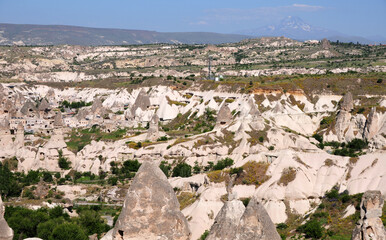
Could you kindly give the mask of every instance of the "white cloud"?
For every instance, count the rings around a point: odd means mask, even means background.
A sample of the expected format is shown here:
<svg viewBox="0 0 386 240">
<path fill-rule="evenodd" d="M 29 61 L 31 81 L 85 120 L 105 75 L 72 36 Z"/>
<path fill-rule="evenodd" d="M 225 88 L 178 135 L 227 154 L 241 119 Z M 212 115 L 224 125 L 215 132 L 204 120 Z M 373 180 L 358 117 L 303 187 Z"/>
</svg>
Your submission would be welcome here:
<svg viewBox="0 0 386 240">
<path fill-rule="evenodd" d="M 272 7 L 263 7 L 248 9 L 233 8 L 229 8 L 209 9 L 205 10 L 206 15 L 201 18 L 202 20 L 211 22 L 213 21 L 225 23 L 231 21 L 241 21 L 260 20 L 275 19 L 282 18 L 289 15 L 296 15 L 296 13 L 305 12 L 310 12 L 324 10 L 325 8 L 321 6 L 317 6 L 302 4 L 292 4 L 292 5 Z"/>
<path fill-rule="evenodd" d="M 209 24 L 205 21 L 201 20 L 202 21 L 194 22 L 189 23 L 192 25 L 205 25 Z"/>
<path fill-rule="evenodd" d="M 300 10 L 301 9 L 305 11 L 315 11 L 324 9 L 324 7 L 320 6 L 315 6 L 303 4 L 294 4 L 291 6 Z"/>
</svg>

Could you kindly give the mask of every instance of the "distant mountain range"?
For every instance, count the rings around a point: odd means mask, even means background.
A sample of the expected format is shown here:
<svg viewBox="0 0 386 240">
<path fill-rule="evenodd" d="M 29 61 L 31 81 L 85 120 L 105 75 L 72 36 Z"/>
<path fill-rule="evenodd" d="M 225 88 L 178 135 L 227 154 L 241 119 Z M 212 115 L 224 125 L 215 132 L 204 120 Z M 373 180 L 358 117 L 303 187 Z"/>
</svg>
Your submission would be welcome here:
<svg viewBox="0 0 386 240">
<path fill-rule="evenodd" d="M 268 37 L 279 36 L 283 36 L 297 40 L 301 41 L 314 39 L 319 40 L 326 38 L 332 41 L 350 42 L 366 44 L 385 43 L 386 41 L 385 37 L 378 36 L 367 38 L 355 36 L 351 36 L 335 31 L 311 25 L 305 22 L 298 17 L 288 16 L 280 21 L 280 23 L 276 25 L 271 25 L 258 28 L 245 30 L 237 32 L 239 34 L 248 35 L 257 37 L 270 36 Z"/>
<path fill-rule="evenodd" d="M 162 32 L 139 30 L 132 30 L 82 27 L 74 26 L 52 25 L 7 24 L 0 24 L 0 45 L 12 45 L 16 44 L 23 45 L 59 45 L 63 44 L 76 45 L 117 45 L 140 44 L 163 43 L 201 44 L 214 44 L 238 42 L 249 37 L 244 35 L 236 34 L 225 34 L 206 32 Z"/>
<path fill-rule="evenodd" d="M 141 30 L 133 30 L 102 28 L 97 28 L 57 25 L 41 25 L 19 24 L 0 24 L 0 45 L 61 45 L 65 44 L 72 45 L 120 45 L 141 44 L 164 43 L 189 44 L 210 44 L 231 43 L 238 42 L 244 39 L 258 37 L 269 36 L 267 37 L 282 36 L 302 41 L 314 39 L 319 40 L 326 38 L 332 41 L 350 42 L 366 44 L 371 44 L 386 43 L 386 38 L 379 36 L 367 38 L 346 35 L 339 32 L 313 26 L 296 17 L 289 16 L 276 25 L 272 25 L 258 28 L 240 31 L 234 34 L 226 34 L 207 32 L 161 32 Z"/>
</svg>

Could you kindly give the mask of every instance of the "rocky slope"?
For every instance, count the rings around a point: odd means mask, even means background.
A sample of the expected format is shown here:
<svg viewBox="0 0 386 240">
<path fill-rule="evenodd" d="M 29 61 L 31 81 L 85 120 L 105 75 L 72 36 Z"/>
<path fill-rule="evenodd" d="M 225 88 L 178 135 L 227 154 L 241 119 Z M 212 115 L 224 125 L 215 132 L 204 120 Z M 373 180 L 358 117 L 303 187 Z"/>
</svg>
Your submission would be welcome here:
<svg viewBox="0 0 386 240">
<path fill-rule="evenodd" d="M 143 163 L 142 169 L 147 168 L 146 159 L 151 158 L 156 165 L 163 161 L 175 167 L 178 162 L 184 162 L 192 166 L 198 165 L 200 172 L 188 178 L 169 178 L 170 186 L 193 194 L 197 199 L 182 210 L 192 235 L 190 239 L 196 239 L 213 225 L 211 236 L 218 239 L 216 232 L 230 224 L 229 218 L 238 217 L 243 211 L 239 201 L 231 198 L 224 204 L 222 197 L 227 194 L 226 171 L 203 171 L 205 167 L 226 158 L 234 159 L 232 168 L 242 167 L 242 173 L 236 181 L 232 191 L 240 198 L 250 198 L 254 211 L 263 205 L 274 224 L 287 221 L 290 212 L 303 215 L 313 210 L 325 193 L 336 185 L 340 192 L 347 190 L 351 195 L 375 189 L 386 195 L 385 171 L 386 115 L 384 111 L 386 104 L 385 96 L 356 96 L 349 93 L 344 95 L 318 94 L 312 98 L 303 92 L 260 91 L 253 94 L 247 94 L 217 91 L 177 90 L 164 86 L 136 89 L 129 91 L 125 89 L 77 88 L 58 89 L 40 85 L 32 86 L 21 84 L 1 84 L 0 104 L 1 122 L 0 156 L 4 160 L 17 157 L 17 171 L 44 169 L 65 175 L 74 170 L 81 172 L 91 172 L 98 175 L 100 171 L 112 172 L 112 162 L 120 164 L 126 159 L 137 159 Z M 367 141 L 369 148 L 354 152 L 354 156 L 343 156 L 331 154 L 341 152 L 356 139 Z M 83 134 L 91 134 L 93 127 L 104 134 L 101 138 L 90 139 L 81 150 L 71 148 Z M 71 102 L 92 102 L 92 104 L 78 109 L 65 109 L 61 115 L 57 113 L 64 100 Z M 142 182 L 150 181 L 165 184 L 166 179 L 160 176 L 160 171 L 149 167 L 155 173 L 150 176 L 139 172 L 136 179 L 146 175 Z M 135 192 L 151 196 L 153 191 L 160 191 L 165 188 L 148 189 L 132 185 L 134 190 L 129 190 L 129 197 L 136 198 Z M 63 157 L 71 161 L 71 169 L 62 169 L 57 162 Z M 73 186 L 68 186 L 66 191 L 67 197 L 75 198 Z M 125 128 L 125 134 L 116 138 L 108 135 Z M 366 101 L 376 106 L 357 111 Z M 124 208 L 132 215 L 134 206 L 126 203 Z M 173 209 L 178 208 L 175 198 L 165 198 L 171 200 Z M 155 196 L 174 192 L 171 187 Z M 92 201 L 98 199 L 98 194 L 86 198 Z M 253 172 L 254 180 L 248 180 L 249 171 Z M 337 146 L 331 145 L 331 141 L 339 141 Z M 83 193 L 77 189 L 77 197 L 81 197 Z M 235 215 L 228 215 L 227 211 L 235 211 Z M 58 187 L 65 192 L 65 186 Z M 23 134 L 32 130 L 33 134 Z M 252 229 L 249 225 L 242 229 Z"/>
</svg>

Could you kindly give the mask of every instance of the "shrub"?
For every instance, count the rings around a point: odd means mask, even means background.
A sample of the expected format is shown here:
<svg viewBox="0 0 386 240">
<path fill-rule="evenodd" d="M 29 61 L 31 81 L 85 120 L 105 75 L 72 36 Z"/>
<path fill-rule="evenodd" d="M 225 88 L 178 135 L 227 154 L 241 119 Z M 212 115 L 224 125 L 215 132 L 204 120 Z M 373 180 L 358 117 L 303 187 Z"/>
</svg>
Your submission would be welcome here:
<svg viewBox="0 0 386 240">
<path fill-rule="evenodd" d="M 160 168 L 166 176 L 167 177 L 169 177 L 170 173 L 169 172 L 171 169 L 171 165 L 169 164 L 165 161 L 161 161 L 160 165 L 159 166 Z"/>
<path fill-rule="evenodd" d="M 249 203 L 251 198 L 244 198 L 240 199 L 245 207 L 247 207 Z"/>
<path fill-rule="evenodd" d="M 213 166 L 213 170 L 221 170 L 227 167 L 232 166 L 234 162 L 233 159 L 227 157 L 227 158 L 220 160 Z"/>
<path fill-rule="evenodd" d="M 323 235 L 323 229 L 320 222 L 315 219 L 304 224 L 297 228 L 297 231 L 300 232 L 304 233 L 306 238 L 320 239 Z"/>
<path fill-rule="evenodd" d="M 199 240 L 204 240 L 208 237 L 209 233 L 209 232 L 210 231 L 206 230 L 205 231 L 201 236 Z"/>
<path fill-rule="evenodd" d="M 173 169 L 173 173 L 172 176 L 175 177 L 189 177 L 193 174 L 191 174 L 192 167 L 186 163 L 180 163 L 176 165 L 177 166 Z"/>
<path fill-rule="evenodd" d="M 327 192 L 325 196 L 329 199 L 337 199 L 339 197 L 339 193 L 337 189 L 333 188 L 331 191 Z"/>
<path fill-rule="evenodd" d="M 318 142 L 322 143 L 323 141 L 323 136 L 319 135 L 320 134 L 315 134 L 311 136 L 316 139 Z"/>
<path fill-rule="evenodd" d="M 61 169 L 65 169 L 66 170 L 70 169 L 71 162 L 70 161 L 69 162 L 67 158 L 63 157 L 62 152 L 62 150 L 58 150 L 59 157 L 58 162 L 58 164 Z"/>
<path fill-rule="evenodd" d="M 124 170 L 126 170 L 132 172 L 137 172 L 141 165 L 138 161 L 139 160 L 126 160 L 128 161 L 124 161 L 123 166 Z"/>
<path fill-rule="evenodd" d="M 168 140 L 167 136 L 163 136 L 157 139 L 158 143 L 160 141 L 167 141 Z"/>
<path fill-rule="evenodd" d="M 368 143 L 365 141 L 364 140 L 355 138 L 356 139 L 354 139 L 347 144 L 347 147 L 357 151 L 359 151 L 367 147 Z"/>
<path fill-rule="evenodd" d="M 116 177 L 111 177 L 108 179 L 108 183 L 114 186 L 117 185 L 118 181 L 118 178 Z"/>
<path fill-rule="evenodd" d="M 51 173 L 47 172 L 44 172 L 43 175 L 43 181 L 49 183 L 53 182 L 53 179 Z"/>
<path fill-rule="evenodd" d="M 68 239 L 75 240 L 88 240 L 88 238 L 85 233 L 81 228 L 81 227 L 76 224 L 70 223 L 65 223 L 58 226 L 53 230 L 52 234 L 52 238 L 56 240 L 70 240 Z"/>
<path fill-rule="evenodd" d="M 277 224 L 276 228 L 279 229 L 287 229 L 288 227 L 288 225 L 284 223 L 281 223 Z"/>
</svg>

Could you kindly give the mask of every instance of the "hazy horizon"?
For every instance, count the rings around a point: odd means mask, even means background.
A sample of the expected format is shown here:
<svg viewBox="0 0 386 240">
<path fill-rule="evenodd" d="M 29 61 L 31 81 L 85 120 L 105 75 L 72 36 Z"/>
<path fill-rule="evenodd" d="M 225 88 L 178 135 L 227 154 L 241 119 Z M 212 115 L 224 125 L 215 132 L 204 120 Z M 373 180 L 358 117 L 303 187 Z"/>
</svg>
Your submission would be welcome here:
<svg viewBox="0 0 386 240">
<path fill-rule="evenodd" d="M 63 25 L 100 28 L 131 29 L 165 32 L 205 32 L 234 33 L 242 30 L 277 24 L 282 19 L 288 16 L 298 16 L 310 25 L 340 32 L 348 35 L 365 37 L 374 36 L 386 37 L 386 29 L 383 25 L 386 21 L 386 17 L 383 13 L 386 9 L 386 1 L 380 0 L 374 0 L 370 4 L 360 0 L 350 1 L 346 0 L 340 1 L 329 0 L 321 2 L 308 0 L 298 1 L 287 1 L 283 0 L 250 2 L 246 0 L 234 1 L 227 0 L 223 1 L 214 0 L 209 2 L 200 0 L 192 2 L 183 2 L 175 0 L 161 1 L 150 0 L 141 2 L 114 0 L 108 2 L 91 0 L 77 1 L 72 0 L 55 2 L 44 0 L 29 1 L 25 0 L 0 0 L 0 23 L 24 24 Z"/>
</svg>

